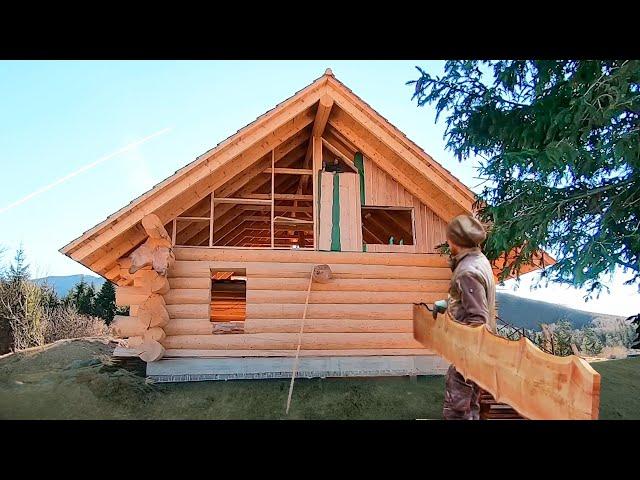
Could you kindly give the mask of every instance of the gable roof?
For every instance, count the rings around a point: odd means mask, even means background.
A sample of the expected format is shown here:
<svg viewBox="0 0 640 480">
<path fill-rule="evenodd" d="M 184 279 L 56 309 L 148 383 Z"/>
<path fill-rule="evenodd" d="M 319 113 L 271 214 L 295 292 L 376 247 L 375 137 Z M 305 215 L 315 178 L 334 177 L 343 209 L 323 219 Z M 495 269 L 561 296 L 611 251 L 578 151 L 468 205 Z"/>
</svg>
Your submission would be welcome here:
<svg viewBox="0 0 640 480">
<path fill-rule="evenodd" d="M 62 248 L 60 252 L 79 262 L 97 273 L 110 279 L 109 271 L 115 267 L 117 259 L 126 255 L 146 239 L 146 235 L 139 221 L 147 214 L 154 213 L 165 223 L 181 213 L 237 173 L 251 166 L 272 150 L 287 152 L 299 134 L 313 123 L 317 106 L 321 98 L 328 95 L 337 107 L 332 109 L 328 123 L 366 156 L 390 173 L 413 194 L 420 199 L 446 222 L 458 214 L 471 212 L 475 194 L 370 106 L 334 77 L 328 68 L 325 74 L 191 162 Z"/>
</svg>

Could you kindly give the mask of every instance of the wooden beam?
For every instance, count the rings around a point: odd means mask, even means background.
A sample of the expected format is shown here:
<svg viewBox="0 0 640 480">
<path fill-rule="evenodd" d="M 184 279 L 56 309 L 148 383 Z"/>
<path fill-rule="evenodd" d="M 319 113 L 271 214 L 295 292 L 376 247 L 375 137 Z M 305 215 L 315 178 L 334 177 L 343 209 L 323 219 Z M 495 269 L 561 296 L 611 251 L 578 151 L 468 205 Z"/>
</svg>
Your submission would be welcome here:
<svg viewBox="0 0 640 480">
<path fill-rule="evenodd" d="M 352 169 L 356 174 L 358 171 L 354 164 L 352 160 L 343 155 L 337 148 L 332 145 L 324 138 L 322 138 L 322 142 L 323 146 L 336 155 Z"/>
<path fill-rule="evenodd" d="M 320 171 L 322 167 L 322 145 L 320 137 L 312 137 L 313 154 L 312 157 L 314 174 L 312 178 L 313 182 L 313 210 L 314 232 L 314 249 L 318 251 L 319 227 L 318 198 L 319 200 L 318 186 Z"/>
<path fill-rule="evenodd" d="M 292 200 L 313 201 L 313 195 L 282 194 L 274 194 L 274 200 Z M 255 200 L 263 200 L 264 204 L 268 204 L 270 195 L 268 194 L 249 194 L 247 200 L 253 200 L 251 203 L 259 203 Z M 245 203 L 250 203 L 248 201 Z"/>
<path fill-rule="evenodd" d="M 300 206 L 296 207 L 285 205 L 275 205 L 275 211 L 288 212 L 308 213 L 312 213 L 312 207 L 304 207 Z M 240 207 L 244 210 L 253 211 L 265 211 L 268 207 L 261 205 L 260 206 L 254 205 L 248 205 Z"/>
<path fill-rule="evenodd" d="M 301 175 L 312 175 L 313 171 L 310 169 L 288 168 L 275 168 L 273 171 L 276 174 L 280 174 Z M 271 167 L 264 170 L 264 173 L 272 173 Z"/>
<path fill-rule="evenodd" d="M 275 243 L 274 239 L 275 233 L 274 220 L 275 212 L 274 214 L 275 196 L 275 171 L 276 173 L 275 164 L 275 158 L 272 150 L 271 175 L 271 217 L 270 221 L 271 239 L 271 248 L 273 248 Z"/>
<path fill-rule="evenodd" d="M 316 113 L 307 149 L 303 163 L 303 167 L 307 168 L 312 164 L 313 146 L 312 137 L 321 137 L 324 132 L 326 126 L 329 118 L 334 101 L 332 97 L 325 95 L 320 99 Z M 300 192 L 304 191 L 308 185 L 309 177 L 303 176 L 300 180 Z"/>
<path fill-rule="evenodd" d="M 240 204 L 266 205 L 271 205 L 271 201 L 268 194 L 256 196 L 258 194 L 252 194 L 245 198 L 215 198 L 214 203 Z"/>
</svg>

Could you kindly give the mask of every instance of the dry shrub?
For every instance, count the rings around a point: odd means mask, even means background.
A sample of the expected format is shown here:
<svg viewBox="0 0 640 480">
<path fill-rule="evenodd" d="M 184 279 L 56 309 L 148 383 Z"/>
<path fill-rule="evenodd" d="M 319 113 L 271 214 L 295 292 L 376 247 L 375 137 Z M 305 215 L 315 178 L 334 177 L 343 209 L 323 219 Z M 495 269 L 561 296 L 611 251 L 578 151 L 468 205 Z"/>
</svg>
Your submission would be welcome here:
<svg viewBox="0 0 640 480">
<path fill-rule="evenodd" d="M 107 334 L 108 328 L 102 319 L 97 318 L 80 314 L 73 306 L 65 306 L 52 309 L 45 314 L 44 337 L 46 343 L 50 343 L 62 339 L 99 336 Z"/>
<path fill-rule="evenodd" d="M 617 346 L 607 346 L 603 348 L 599 355 L 599 356 L 604 357 L 610 359 L 623 359 L 628 357 L 628 351 L 626 347 L 619 345 Z"/>
</svg>

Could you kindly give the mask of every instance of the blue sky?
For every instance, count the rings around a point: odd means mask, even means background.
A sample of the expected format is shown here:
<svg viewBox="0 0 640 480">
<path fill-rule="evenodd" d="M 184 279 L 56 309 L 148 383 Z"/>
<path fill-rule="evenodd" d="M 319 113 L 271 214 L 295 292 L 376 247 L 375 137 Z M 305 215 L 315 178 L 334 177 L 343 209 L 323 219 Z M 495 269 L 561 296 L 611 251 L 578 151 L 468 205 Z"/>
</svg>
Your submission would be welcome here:
<svg viewBox="0 0 640 480">
<path fill-rule="evenodd" d="M 417 77 L 416 64 L 435 74 L 442 72 L 444 61 L 327 61 L 0 61 L 0 161 L 4 178 L 0 192 L 0 246 L 7 248 L 2 259 L 7 262 L 21 242 L 35 276 L 90 273 L 86 268 L 58 253 L 60 248 L 260 115 L 314 80 L 330 66 L 337 77 L 472 189 L 481 182 L 475 178 L 475 161 L 458 163 L 444 147 L 444 122 L 434 123 L 435 110 L 430 106 L 419 108 L 411 100 L 412 87 L 404 83 Z M 24 197 L 87 165 L 157 132 L 163 132 L 144 143 L 112 157 L 15 207 L 3 209 Z M 635 289 L 616 286 L 616 296 L 628 296 Z M 640 312 L 640 302 L 629 307 Z"/>
</svg>

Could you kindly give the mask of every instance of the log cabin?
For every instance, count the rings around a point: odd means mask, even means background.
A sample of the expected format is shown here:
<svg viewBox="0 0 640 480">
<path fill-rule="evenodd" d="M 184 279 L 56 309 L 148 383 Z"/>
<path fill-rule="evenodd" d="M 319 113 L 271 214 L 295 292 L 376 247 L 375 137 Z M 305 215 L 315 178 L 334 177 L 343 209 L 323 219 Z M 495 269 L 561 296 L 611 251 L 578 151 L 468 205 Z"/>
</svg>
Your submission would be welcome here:
<svg viewBox="0 0 640 480">
<path fill-rule="evenodd" d="M 61 252 L 117 285 L 116 303 L 130 308 L 130 315 L 116 317 L 112 331 L 123 340 L 115 355 L 141 357 L 147 364 L 147 374 L 158 381 L 290 377 L 293 355 L 300 354 L 299 376 L 409 375 L 443 373 L 448 363 L 413 337 L 414 305 L 446 298 L 451 273 L 446 259 L 437 249 L 445 240 L 445 224 L 456 215 L 473 212 L 474 193 L 341 82 L 328 70 L 319 78 L 62 248 Z"/>
</svg>

